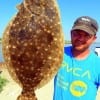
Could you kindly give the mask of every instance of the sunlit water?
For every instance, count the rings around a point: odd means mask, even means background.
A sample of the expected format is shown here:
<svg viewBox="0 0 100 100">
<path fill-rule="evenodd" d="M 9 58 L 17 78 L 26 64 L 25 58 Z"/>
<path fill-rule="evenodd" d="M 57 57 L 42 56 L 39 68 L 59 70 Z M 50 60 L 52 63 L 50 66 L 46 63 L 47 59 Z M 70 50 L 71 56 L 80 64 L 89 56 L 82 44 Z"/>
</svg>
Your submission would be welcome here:
<svg viewBox="0 0 100 100">
<path fill-rule="evenodd" d="M 2 48 L 1 43 L 0 46 L 0 62 L 3 62 L 4 61 L 3 57 Z M 91 50 L 95 50 L 96 47 L 100 47 L 100 43 L 94 43 L 90 48 Z M 70 44 L 66 44 L 68 45 L 64 45 L 67 46 L 72 45 Z"/>
</svg>

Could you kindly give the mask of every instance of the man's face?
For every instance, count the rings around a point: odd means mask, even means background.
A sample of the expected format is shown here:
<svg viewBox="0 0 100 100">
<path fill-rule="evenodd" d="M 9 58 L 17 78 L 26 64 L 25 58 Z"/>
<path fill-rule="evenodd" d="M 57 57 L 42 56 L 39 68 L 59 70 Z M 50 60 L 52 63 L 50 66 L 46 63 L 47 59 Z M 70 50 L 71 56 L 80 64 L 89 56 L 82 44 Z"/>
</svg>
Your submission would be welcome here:
<svg viewBox="0 0 100 100">
<path fill-rule="evenodd" d="M 89 46 L 93 43 L 96 38 L 96 36 L 95 35 L 91 35 L 84 31 L 80 30 L 73 30 L 75 31 L 71 31 L 71 40 L 73 48 L 79 51 L 83 51 L 89 48 Z"/>
</svg>

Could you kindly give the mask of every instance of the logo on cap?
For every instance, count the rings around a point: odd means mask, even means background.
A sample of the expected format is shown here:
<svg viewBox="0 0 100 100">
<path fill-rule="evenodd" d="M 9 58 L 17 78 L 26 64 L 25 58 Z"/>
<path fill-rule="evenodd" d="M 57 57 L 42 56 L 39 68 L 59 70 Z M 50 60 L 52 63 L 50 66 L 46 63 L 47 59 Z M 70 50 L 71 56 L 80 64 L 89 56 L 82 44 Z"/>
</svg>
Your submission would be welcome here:
<svg viewBox="0 0 100 100">
<path fill-rule="evenodd" d="M 81 18 L 81 20 L 90 22 L 91 21 L 87 18 Z"/>
</svg>

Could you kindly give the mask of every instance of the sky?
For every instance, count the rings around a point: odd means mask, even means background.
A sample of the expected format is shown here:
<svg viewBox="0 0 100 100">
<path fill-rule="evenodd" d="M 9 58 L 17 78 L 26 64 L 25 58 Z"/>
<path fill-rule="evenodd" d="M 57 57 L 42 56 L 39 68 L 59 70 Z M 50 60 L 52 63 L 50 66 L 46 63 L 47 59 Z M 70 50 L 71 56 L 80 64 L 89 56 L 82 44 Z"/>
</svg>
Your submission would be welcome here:
<svg viewBox="0 0 100 100">
<path fill-rule="evenodd" d="M 61 18 L 61 22 L 64 35 L 65 39 L 66 40 L 70 40 L 70 29 L 71 29 L 74 22 L 78 17 L 83 16 L 89 16 L 97 20 L 97 21 L 99 25 L 100 28 L 100 7 L 99 4 L 100 6 L 100 0 L 57 0 L 57 3 L 59 7 Z M 15 16 L 18 11 L 16 7 L 19 4 L 24 0 L 0 0 L 0 37 L 4 36 L 3 35 L 3 33 L 6 27 L 12 18 L 14 16 Z M 97 38 L 96 42 L 100 42 L 100 29 L 99 30 L 97 34 Z"/>
</svg>

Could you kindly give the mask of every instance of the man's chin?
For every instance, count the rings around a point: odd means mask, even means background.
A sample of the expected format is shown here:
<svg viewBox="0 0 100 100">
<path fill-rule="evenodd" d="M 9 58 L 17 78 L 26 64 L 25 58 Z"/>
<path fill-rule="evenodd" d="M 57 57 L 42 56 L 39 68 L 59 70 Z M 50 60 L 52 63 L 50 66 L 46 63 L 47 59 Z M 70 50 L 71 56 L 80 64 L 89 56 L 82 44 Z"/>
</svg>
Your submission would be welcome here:
<svg viewBox="0 0 100 100">
<path fill-rule="evenodd" d="M 84 51 L 85 48 L 82 46 L 75 46 L 74 49 L 78 51 Z"/>
</svg>

